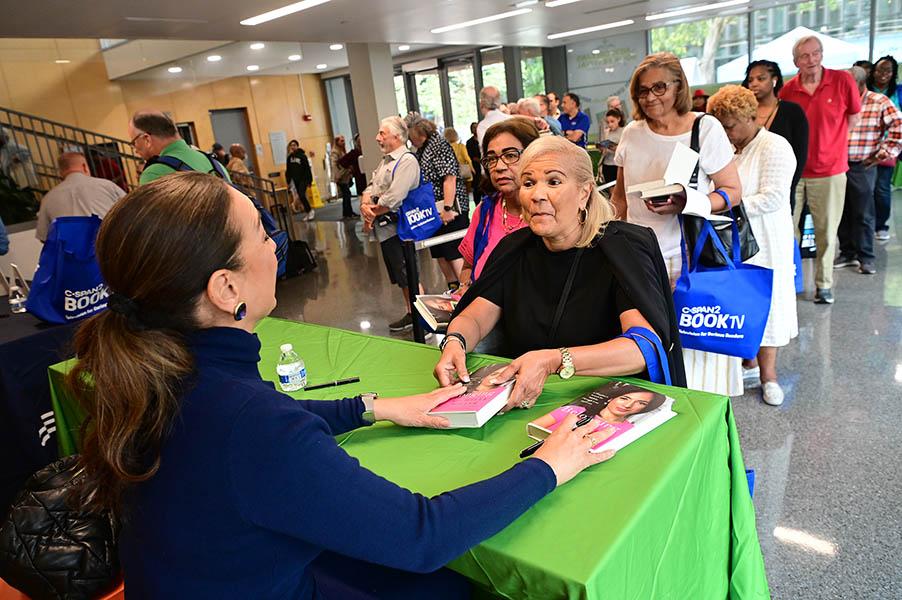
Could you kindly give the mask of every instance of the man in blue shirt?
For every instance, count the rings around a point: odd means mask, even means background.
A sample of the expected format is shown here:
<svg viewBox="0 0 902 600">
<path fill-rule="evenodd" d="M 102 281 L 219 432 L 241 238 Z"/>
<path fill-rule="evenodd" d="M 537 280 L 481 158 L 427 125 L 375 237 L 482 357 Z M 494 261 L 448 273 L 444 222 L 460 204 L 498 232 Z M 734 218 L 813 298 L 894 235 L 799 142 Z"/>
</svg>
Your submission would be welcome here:
<svg viewBox="0 0 902 600">
<path fill-rule="evenodd" d="M 563 96 L 561 103 L 562 112 L 558 120 L 565 137 L 571 141 L 582 147 L 586 147 L 588 131 L 590 124 L 590 120 L 589 116 L 579 110 L 580 106 L 580 99 L 575 93 L 569 92 Z"/>
</svg>

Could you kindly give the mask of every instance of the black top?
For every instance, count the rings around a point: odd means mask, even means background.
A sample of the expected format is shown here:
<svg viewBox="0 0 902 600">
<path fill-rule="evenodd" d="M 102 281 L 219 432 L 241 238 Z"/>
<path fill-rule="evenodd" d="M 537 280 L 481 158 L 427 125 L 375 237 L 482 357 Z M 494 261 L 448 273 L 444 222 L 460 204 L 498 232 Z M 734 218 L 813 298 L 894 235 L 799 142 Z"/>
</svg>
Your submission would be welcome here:
<svg viewBox="0 0 902 600">
<path fill-rule="evenodd" d="M 288 155 L 286 174 L 286 179 L 295 183 L 296 187 L 308 187 L 312 182 L 312 173 L 308 158 L 303 150 L 299 149 Z"/>
<path fill-rule="evenodd" d="M 555 340 L 545 340 L 576 250 L 554 254 L 546 250 L 539 237 L 526 228 L 505 236 L 491 254 L 482 273 L 462 298 L 455 310 L 455 318 L 477 297 L 484 297 L 510 312 L 510 321 L 504 313 L 500 325 L 509 324 L 515 331 L 505 354 L 511 358 L 534 348 L 557 348 L 562 346 L 601 343 L 622 334 L 619 313 L 635 307 L 659 336 L 667 353 L 673 385 L 685 387 L 686 380 L 669 276 L 652 229 L 613 220 L 591 247 L 584 250 Z"/>
<path fill-rule="evenodd" d="M 474 134 L 466 143 L 466 147 L 468 155 L 472 162 L 474 173 L 479 174 L 481 171 L 481 166 L 480 159 L 481 159 L 479 142 Z"/>
<path fill-rule="evenodd" d="M 792 189 L 794 190 L 800 178 L 807 159 L 808 148 L 809 125 L 804 110 L 797 103 L 785 100 L 780 100 L 779 106 L 769 129 L 770 131 L 783 137 L 790 143 L 796 158 L 797 164 L 792 183 Z"/>
<path fill-rule="evenodd" d="M 416 156 L 420 164 L 423 179 L 431 183 L 433 187 L 436 202 L 442 202 L 444 198 L 444 191 L 443 182 L 445 177 L 451 175 L 456 176 L 455 209 L 458 213 L 465 214 L 469 208 L 469 200 L 467 196 L 465 182 L 460 175 L 459 164 L 453 149 L 447 141 L 437 133 L 433 133 L 417 151 Z"/>
<path fill-rule="evenodd" d="M 611 340 L 622 334 L 620 314 L 635 307 L 622 290 L 603 251 L 598 246 L 585 248 L 578 264 L 574 280 L 554 339 L 550 337 L 552 322 L 578 249 L 553 252 L 547 249 L 541 238 L 534 236 L 526 244 L 518 258 L 505 273 L 480 295 L 502 309 L 501 325 L 504 336 L 506 355 L 515 357 L 531 350 L 590 345 Z"/>
</svg>

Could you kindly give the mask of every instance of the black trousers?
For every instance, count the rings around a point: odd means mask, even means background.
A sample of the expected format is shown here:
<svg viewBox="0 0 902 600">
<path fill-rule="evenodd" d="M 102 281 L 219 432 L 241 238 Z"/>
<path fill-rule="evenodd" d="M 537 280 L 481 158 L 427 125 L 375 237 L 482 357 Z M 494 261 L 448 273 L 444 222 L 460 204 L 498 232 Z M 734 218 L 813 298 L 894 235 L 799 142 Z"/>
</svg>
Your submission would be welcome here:
<svg viewBox="0 0 902 600">
<path fill-rule="evenodd" d="M 298 195 L 300 201 L 303 208 L 304 212 L 310 212 L 311 208 L 307 199 L 306 195 L 307 187 L 310 184 L 302 181 L 294 180 L 293 182 Z"/>
<path fill-rule="evenodd" d="M 877 171 L 877 166 L 865 167 L 863 162 L 850 162 L 847 177 L 846 192 L 843 213 L 838 232 L 840 247 L 840 255 L 857 259 L 861 262 L 873 262 L 875 258 L 874 250 L 875 214 L 874 193 Z"/>
<path fill-rule="evenodd" d="M 343 217 L 350 217 L 354 215 L 351 199 L 350 183 L 344 183 L 338 182 L 337 185 L 342 197 Z"/>
</svg>

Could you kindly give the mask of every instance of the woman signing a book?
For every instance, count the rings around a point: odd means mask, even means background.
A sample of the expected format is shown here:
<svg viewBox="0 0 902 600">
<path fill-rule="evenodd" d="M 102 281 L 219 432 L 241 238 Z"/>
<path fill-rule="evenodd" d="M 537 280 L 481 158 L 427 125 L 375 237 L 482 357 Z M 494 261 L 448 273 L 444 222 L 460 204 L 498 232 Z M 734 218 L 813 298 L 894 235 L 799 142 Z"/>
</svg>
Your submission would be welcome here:
<svg viewBox="0 0 902 600">
<path fill-rule="evenodd" d="M 502 239 L 490 257 L 480 277 L 461 299 L 442 345 L 442 355 L 433 372 L 442 386 L 450 385 L 458 378 L 467 382 L 466 353 L 498 325 L 504 339 L 501 354 L 515 360 L 494 379 L 498 381 L 517 377 L 506 408 L 530 408 L 536 401 L 548 376 L 557 373 L 566 379 L 574 374 L 611 376 L 644 374 L 648 364 L 637 342 L 627 336 L 632 328 L 641 328 L 662 342 L 673 384 L 685 386 L 680 345 L 667 273 L 652 230 L 617 221 L 611 204 L 596 191 L 589 154 L 561 137 L 545 137 L 530 143 L 520 158 L 520 202 L 529 226 Z"/>
<path fill-rule="evenodd" d="M 347 563 L 349 557 L 419 573 L 432 572 L 507 526 L 557 486 L 612 455 L 587 452 L 596 440 L 573 416 L 530 458 L 495 476 L 431 498 L 411 492 L 364 468 L 338 445 L 334 436 L 382 420 L 406 427 L 448 427 L 448 420 L 426 415 L 436 405 L 465 391 L 461 385 L 403 398 L 377 398 L 369 394 L 333 401 L 300 401 L 277 391 L 259 373 L 261 342 L 253 332 L 257 323 L 274 309 L 277 262 L 274 242 L 266 235 L 253 202 L 220 179 L 195 172 L 174 174 L 144 185 L 119 201 L 103 222 L 95 245 L 99 266 L 110 289 L 109 309 L 82 323 L 73 342 L 79 359 L 67 382 L 87 413 L 81 459 L 85 469 L 84 508 L 107 508 L 123 519 L 118 549 L 130 598 L 345 598 L 344 594 L 315 577 L 316 559 L 325 549 Z M 344 566 L 345 580 L 355 580 L 354 562 Z M 435 599 L 448 588 L 433 585 Z"/>
</svg>

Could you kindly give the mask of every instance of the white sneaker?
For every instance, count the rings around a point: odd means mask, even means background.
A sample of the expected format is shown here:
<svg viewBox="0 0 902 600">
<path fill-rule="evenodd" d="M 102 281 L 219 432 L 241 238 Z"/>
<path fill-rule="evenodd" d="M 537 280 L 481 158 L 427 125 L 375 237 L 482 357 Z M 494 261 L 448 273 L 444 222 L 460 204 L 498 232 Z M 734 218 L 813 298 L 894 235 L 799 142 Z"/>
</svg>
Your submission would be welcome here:
<svg viewBox="0 0 902 600">
<path fill-rule="evenodd" d="M 784 393 L 778 382 L 765 382 L 763 385 L 763 399 L 766 404 L 773 406 L 780 406 L 784 400 Z"/>
<path fill-rule="evenodd" d="M 889 230 L 883 230 L 875 232 L 875 239 L 878 241 L 887 241 L 891 238 Z"/>
<path fill-rule="evenodd" d="M 311 209 L 307 215 L 304 220 L 307 221 L 313 221 L 315 217 L 315 210 Z"/>
</svg>

